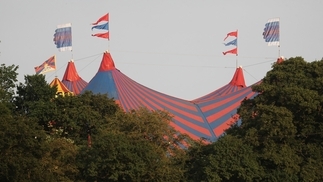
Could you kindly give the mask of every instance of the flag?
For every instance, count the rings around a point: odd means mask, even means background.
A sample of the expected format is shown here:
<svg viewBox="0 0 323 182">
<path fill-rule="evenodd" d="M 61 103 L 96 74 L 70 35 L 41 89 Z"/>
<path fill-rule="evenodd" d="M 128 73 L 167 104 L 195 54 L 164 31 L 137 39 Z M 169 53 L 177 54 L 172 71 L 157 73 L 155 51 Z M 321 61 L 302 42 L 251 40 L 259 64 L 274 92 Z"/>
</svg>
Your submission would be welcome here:
<svg viewBox="0 0 323 182">
<path fill-rule="evenodd" d="M 92 25 L 96 25 L 102 21 L 109 21 L 109 13 L 108 13 L 104 15 L 100 18 L 94 23 L 92 23 Z"/>
<path fill-rule="evenodd" d="M 100 33 L 92 34 L 92 36 L 94 36 L 104 38 L 109 40 L 109 13 L 106 14 L 100 18 L 99 19 L 97 22 L 91 24 L 94 25 L 96 25 L 92 27 L 92 31 L 94 29 L 103 29 L 108 31 L 104 33 Z M 98 23 L 102 22 L 103 21 L 107 21 L 106 23 L 98 25 Z"/>
<path fill-rule="evenodd" d="M 268 44 L 268 46 L 279 46 L 280 44 L 279 39 L 280 35 L 279 24 L 279 18 L 275 18 L 273 19 L 269 19 L 267 23 L 266 22 L 263 34 L 263 37 Z"/>
<path fill-rule="evenodd" d="M 234 49 L 224 52 L 223 51 L 223 55 L 225 55 L 229 53 L 233 54 L 237 54 L 237 48 L 234 48 Z"/>
<path fill-rule="evenodd" d="M 225 47 L 226 46 L 232 45 L 237 46 L 237 39 L 235 39 L 227 43 L 224 43 Z"/>
<path fill-rule="evenodd" d="M 107 23 L 99 25 L 96 25 L 92 27 L 92 31 L 94 29 L 102 29 L 109 30 L 109 26 L 108 21 Z"/>
<path fill-rule="evenodd" d="M 56 70 L 56 57 L 55 55 L 51 57 L 39 66 L 38 66 L 34 68 L 37 75 L 38 74 L 44 74 L 48 72 Z"/>
<path fill-rule="evenodd" d="M 92 36 L 94 36 L 104 38 L 109 39 L 109 32 L 105 32 L 107 33 L 102 33 L 92 34 Z"/>
<path fill-rule="evenodd" d="M 233 31 L 235 32 L 229 32 L 225 38 L 224 37 L 224 41 L 230 36 L 232 36 L 237 37 L 238 31 Z"/>
<path fill-rule="evenodd" d="M 59 51 L 73 50 L 72 49 L 72 36 L 71 27 L 71 23 L 66 24 L 58 25 L 56 30 L 55 31 L 54 38 L 53 40 L 55 44 Z"/>
</svg>

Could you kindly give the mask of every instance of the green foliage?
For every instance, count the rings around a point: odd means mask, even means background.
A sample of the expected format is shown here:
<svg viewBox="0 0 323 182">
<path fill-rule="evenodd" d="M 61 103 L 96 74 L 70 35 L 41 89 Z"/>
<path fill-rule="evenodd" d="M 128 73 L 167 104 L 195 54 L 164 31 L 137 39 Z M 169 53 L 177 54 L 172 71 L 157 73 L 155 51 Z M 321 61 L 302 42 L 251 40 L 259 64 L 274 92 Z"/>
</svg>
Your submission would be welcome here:
<svg viewBox="0 0 323 182">
<path fill-rule="evenodd" d="M 43 174 L 46 174 L 50 177 L 45 181 L 58 181 L 71 182 L 75 181 L 79 173 L 77 164 L 76 157 L 78 153 L 78 149 L 76 145 L 75 145 L 69 140 L 65 138 L 61 138 L 53 139 L 48 138 L 46 142 L 48 148 L 47 149 L 46 153 L 44 153 L 41 160 L 39 161 L 43 170 Z"/>
<path fill-rule="evenodd" d="M 20 83 L 17 87 L 17 95 L 15 98 L 15 104 L 17 109 L 16 111 L 20 114 L 27 115 L 31 117 L 35 117 L 41 120 L 49 120 L 50 114 L 54 108 L 50 101 L 54 98 L 55 94 L 56 94 L 57 88 L 50 86 L 45 80 L 45 75 L 25 75 L 25 84 Z"/>
<path fill-rule="evenodd" d="M 238 111 L 242 122 L 240 126 L 234 126 L 227 130 L 225 135 L 216 142 L 212 144 L 191 148 L 189 153 L 191 160 L 187 163 L 189 180 L 194 181 L 311 181 L 322 181 L 323 177 L 322 173 L 323 159 L 322 153 L 323 149 L 322 143 L 323 137 L 323 114 L 322 110 L 323 104 L 323 60 L 309 63 L 304 61 L 302 57 L 295 57 L 284 61 L 283 63 L 273 65 L 273 69 L 269 71 L 260 84 L 253 86 L 253 90 L 260 94 L 253 99 L 248 99 L 243 101 Z"/>
<path fill-rule="evenodd" d="M 17 82 L 17 77 L 18 73 L 16 72 L 18 68 L 19 67 L 14 65 L 8 66 L 4 65 L 6 64 L 1 64 L 0 67 L 0 102 L 6 103 L 9 107 L 10 103 L 14 94 L 15 82 Z"/>
<path fill-rule="evenodd" d="M 43 155 L 46 150 L 46 146 L 44 143 L 46 136 L 44 132 L 34 121 L 24 117 L 13 117 L 9 111 L 10 110 L 0 103 L 0 109 L 1 113 L 0 122 L 0 178 L 1 181 L 22 181 L 23 178 L 25 182 L 26 181 L 42 181 L 40 177 L 42 174 L 41 170 L 42 170 L 41 166 L 39 162 Z"/>
<path fill-rule="evenodd" d="M 143 108 L 129 113 L 118 112 L 115 117 L 108 118 L 107 127 L 103 127 L 96 133 L 91 136 L 93 144 L 91 148 L 87 148 L 81 151 L 79 158 L 84 159 L 81 163 L 82 178 L 88 181 L 180 181 L 183 177 L 183 158 L 185 155 L 184 151 L 179 147 L 180 142 L 188 138 L 177 134 L 175 130 L 169 126 L 169 117 L 167 113 L 159 111 L 149 111 Z"/>
<path fill-rule="evenodd" d="M 87 141 L 87 137 L 89 133 L 93 134 L 97 133 L 97 129 L 104 127 L 104 124 L 107 124 L 107 118 L 114 117 L 115 113 L 121 110 L 119 106 L 113 101 L 115 100 L 109 98 L 105 95 L 94 95 L 89 92 L 77 96 L 59 97 L 52 101 L 55 106 L 55 109 L 52 114 L 53 118 L 51 121 L 51 125 L 47 130 L 52 134 L 61 137 L 65 137 L 69 138 L 73 140 L 78 144 L 83 144 Z"/>
<path fill-rule="evenodd" d="M 187 169 L 186 175 L 188 179 L 186 181 L 205 181 L 203 182 L 210 181 L 259 181 L 264 172 L 260 165 L 258 164 L 257 160 L 257 156 L 253 154 L 252 146 L 240 139 L 236 137 L 230 135 L 226 135 L 218 140 L 218 141 L 211 144 L 197 146 L 190 148 L 189 152 L 190 160 L 188 160 L 186 165 Z"/>
<path fill-rule="evenodd" d="M 263 178 L 267 181 L 320 181 L 323 179 L 320 171 L 322 170 L 323 158 L 322 152 L 323 148 L 321 144 L 323 137 L 322 109 L 323 103 L 322 90 L 323 92 L 323 61 L 306 62 L 300 57 L 296 57 L 285 61 L 280 64 L 273 64 L 273 70 L 268 72 L 262 83 L 253 87 L 254 91 L 262 93 L 252 100 L 245 100 L 240 107 L 239 112 L 242 122 L 241 127 L 232 129 L 227 132 L 243 138 L 254 146 L 254 151 L 258 156 L 259 163 L 265 168 L 266 174 Z M 315 156 L 315 163 L 312 156 Z"/>
</svg>

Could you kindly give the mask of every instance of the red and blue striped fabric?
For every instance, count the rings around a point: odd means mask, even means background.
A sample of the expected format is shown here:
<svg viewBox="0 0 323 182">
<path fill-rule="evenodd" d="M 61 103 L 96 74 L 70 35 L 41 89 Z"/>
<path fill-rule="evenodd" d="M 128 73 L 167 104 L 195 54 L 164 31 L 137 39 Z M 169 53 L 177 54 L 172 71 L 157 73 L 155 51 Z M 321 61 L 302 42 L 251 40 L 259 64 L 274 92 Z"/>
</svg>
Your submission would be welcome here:
<svg viewBox="0 0 323 182">
<path fill-rule="evenodd" d="M 226 95 L 239 90 L 246 88 L 243 71 L 242 67 L 237 67 L 236 70 L 232 79 L 228 84 L 206 95 L 193 100 L 191 102 L 198 103 L 204 100 L 214 99 L 215 98 Z"/>
<path fill-rule="evenodd" d="M 267 23 L 266 22 L 263 34 L 263 37 L 268 44 L 268 46 L 279 46 L 280 44 L 279 40 L 280 34 L 279 22 L 279 18 L 272 18 L 274 19 L 269 19 Z"/>
<path fill-rule="evenodd" d="M 213 141 L 223 134 L 224 129 L 228 128 L 230 123 L 237 122 L 236 111 L 243 99 L 253 97 L 257 94 L 253 92 L 250 87 L 245 87 L 244 82 L 242 87 L 233 92 L 226 93 L 217 97 L 204 98 L 197 102 L 189 101 L 167 95 L 151 89 L 142 85 L 131 79 L 117 69 L 116 69 L 110 53 L 105 52 L 103 56 L 99 70 L 82 92 L 88 90 L 94 93 L 106 94 L 117 101 L 125 111 L 130 111 L 141 107 L 145 107 L 151 110 L 167 110 L 173 117 L 173 122 L 170 124 L 179 132 L 187 134 L 194 139 L 206 138 Z M 235 82 L 234 78 L 231 82 Z"/>
<path fill-rule="evenodd" d="M 53 40 L 55 44 L 59 51 L 63 51 L 72 50 L 72 38 L 71 23 L 67 23 L 67 24 L 58 25 L 56 30 L 55 31 L 54 38 Z"/>
</svg>

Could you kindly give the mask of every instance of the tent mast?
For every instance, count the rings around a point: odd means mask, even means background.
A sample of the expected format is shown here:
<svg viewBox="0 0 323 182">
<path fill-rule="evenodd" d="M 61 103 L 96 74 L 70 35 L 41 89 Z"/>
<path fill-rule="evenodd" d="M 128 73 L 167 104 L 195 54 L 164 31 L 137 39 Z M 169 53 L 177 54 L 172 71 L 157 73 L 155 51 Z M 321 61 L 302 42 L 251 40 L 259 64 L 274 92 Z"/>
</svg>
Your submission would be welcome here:
<svg viewBox="0 0 323 182">
<path fill-rule="evenodd" d="M 238 68 L 238 28 L 237 30 L 237 36 L 236 49 L 237 49 L 236 56 L 236 68 Z"/>
<path fill-rule="evenodd" d="M 280 18 L 278 18 L 279 22 L 279 27 L 278 32 L 279 30 L 278 39 L 279 40 L 278 47 L 278 57 L 279 59 L 281 55 L 280 50 Z"/>
</svg>

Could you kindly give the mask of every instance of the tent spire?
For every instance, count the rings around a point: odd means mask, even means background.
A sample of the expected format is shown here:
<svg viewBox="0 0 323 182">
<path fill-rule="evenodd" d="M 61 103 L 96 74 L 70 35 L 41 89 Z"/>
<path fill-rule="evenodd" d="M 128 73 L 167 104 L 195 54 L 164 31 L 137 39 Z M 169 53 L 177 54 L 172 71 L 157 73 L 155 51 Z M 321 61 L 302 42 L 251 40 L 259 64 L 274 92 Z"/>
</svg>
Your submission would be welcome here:
<svg viewBox="0 0 323 182">
<path fill-rule="evenodd" d="M 103 55 L 101 64 L 99 70 L 100 71 L 106 71 L 115 69 L 115 65 L 110 53 L 107 51 L 105 51 Z"/>
<path fill-rule="evenodd" d="M 239 66 L 236 70 L 236 71 L 230 83 L 232 85 L 244 88 L 245 86 L 246 88 L 244 77 L 242 66 Z"/>
</svg>

